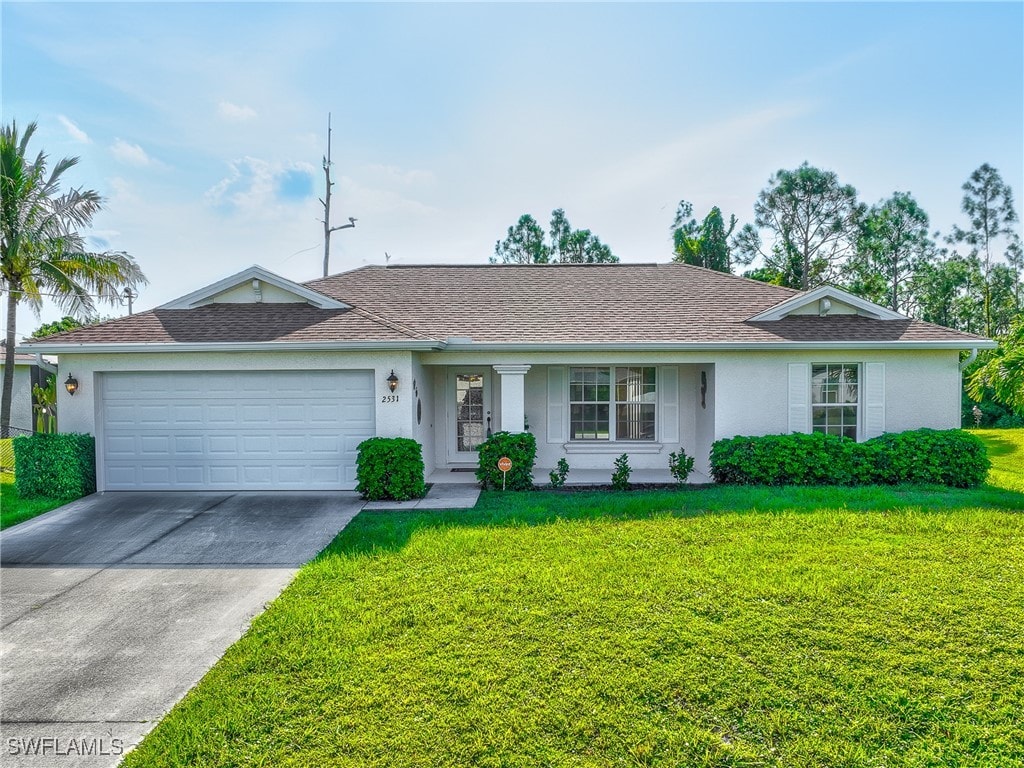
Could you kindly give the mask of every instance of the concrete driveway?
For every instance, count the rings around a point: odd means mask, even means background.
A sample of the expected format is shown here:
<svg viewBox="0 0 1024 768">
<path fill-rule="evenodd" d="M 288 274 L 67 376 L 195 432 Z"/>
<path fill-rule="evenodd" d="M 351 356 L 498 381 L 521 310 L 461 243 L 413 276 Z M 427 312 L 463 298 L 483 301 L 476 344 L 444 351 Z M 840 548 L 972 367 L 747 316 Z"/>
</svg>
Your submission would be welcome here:
<svg viewBox="0 0 1024 768">
<path fill-rule="evenodd" d="M 0 534 L 0 766 L 106 766 L 118 764 L 121 753 L 137 743 L 246 630 L 250 622 L 289 583 L 299 566 L 317 554 L 356 514 L 363 504 L 355 493 L 112 493 L 90 496 Z"/>
</svg>

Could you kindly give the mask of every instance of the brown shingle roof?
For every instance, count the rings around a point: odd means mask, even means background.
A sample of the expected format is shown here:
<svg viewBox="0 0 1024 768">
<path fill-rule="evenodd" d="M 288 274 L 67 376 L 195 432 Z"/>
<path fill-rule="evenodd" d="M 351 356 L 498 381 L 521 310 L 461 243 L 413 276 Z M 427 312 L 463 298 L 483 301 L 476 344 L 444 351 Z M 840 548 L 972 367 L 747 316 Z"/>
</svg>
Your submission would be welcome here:
<svg viewBox="0 0 1024 768">
<path fill-rule="evenodd" d="M 883 321 L 862 317 L 792 317 L 778 322 L 750 323 L 746 319 L 793 297 L 798 291 L 682 264 L 431 266 L 368 267 L 305 283 L 308 287 L 358 307 L 369 307 L 420 332 L 443 340 L 449 336 L 470 336 L 474 342 L 510 343 L 693 342 L 879 341 L 971 340 L 979 338 L 919 321 Z"/>
<path fill-rule="evenodd" d="M 475 343 L 742 343 L 859 341 L 863 342 L 978 341 L 977 337 L 915 320 L 878 320 L 856 316 L 796 316 L 773 322 L 748 323 L 747 319 L 790 298 L 799 292 L 696 267 L 673 264 L 425 266 L 367 267 L 306 283 L 307 287 L 353 306 L 350 310 L 325 310 L 302 304 L 215 304 L 187 310 L 156 310 L 48 337 L 44 343 L 270 342 L 275 341 L 386 342 L 470 337 Z"/>
<path fill-rule="evenodd" d="M 419 337 L 392 324 L 378 320 L 361 310 L 323 310 L 304 304 L 225 304 L 207 305 L 187 310 L 154 310 L 50 336 L 41 341 L 47 343 L 171 343 L 262 342 L 301 341 L 406 341 Z"/>
</svg>

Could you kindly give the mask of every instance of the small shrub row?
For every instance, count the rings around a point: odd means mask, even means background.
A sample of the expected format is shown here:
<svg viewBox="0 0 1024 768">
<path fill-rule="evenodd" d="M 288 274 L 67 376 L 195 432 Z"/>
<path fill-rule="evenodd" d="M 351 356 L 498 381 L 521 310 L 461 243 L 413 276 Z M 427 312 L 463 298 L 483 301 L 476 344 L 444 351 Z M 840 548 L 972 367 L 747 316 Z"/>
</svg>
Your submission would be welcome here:
<svg viewBox="0 0 1024 768">
<path fill-rule="evenodd" d="M 20 496 L 26 499 L 40 497 L 71 500 L 93 493 L 96 489 L 95 444 L 93 435 L 74 433 L 38 434 L 13 438 L 16 487 Z"/>
<path fill-rule="evenodd" d="M 739 436 L 714 442 L 710 458 L 712 475 L 716 482 L 728 484 L 797 485 L 938 484 L 955 487 L 975 487 L 984 482 L 990 465 L 984 444 L 975 435 L 959 430 L 936 431 L 928 428 L 900 433 L 886 434 L 861 443 L 846 438 L 818 433 L 761 436 L 755 437 Z"/>
<path fill-rule="evenodd" d="M 357 492 L 370 501 L 384 500 L 402 501 L 422 497 L 427 492 L 424 480 L 425 468 L 420 444 L 413 439 L 374 437 L 364 441 L 358 446 L 357 465 Z"/>
<path fill-rule="evenodd" d="M 535 437 L 528 432 L 520 433 L 497 432 L 478 448 L 479 462 L 476 477 L 484 489 L 528 490 L 534 488 L 532 475 L 536 459 L 537 446 Z M 694 458 L 688 457 L 681 447 L 678 453 L 674 452 L 669 455 L 669 470 L 677 483 L 684 484 L 694 465 Z M 615 458 L 611 484 L 613 488 L 619 490 L 629 490 L 632 470 L 627 453 Z M 555 469 L 549 472 L 550 487 L 556 489 L 564 486 L 570 471 L 566 458 L 560 458 Z M 508 457 L 513 465 L 505 477 L 498 467 L 498 461 L 503 457 Z"/>
</svg>

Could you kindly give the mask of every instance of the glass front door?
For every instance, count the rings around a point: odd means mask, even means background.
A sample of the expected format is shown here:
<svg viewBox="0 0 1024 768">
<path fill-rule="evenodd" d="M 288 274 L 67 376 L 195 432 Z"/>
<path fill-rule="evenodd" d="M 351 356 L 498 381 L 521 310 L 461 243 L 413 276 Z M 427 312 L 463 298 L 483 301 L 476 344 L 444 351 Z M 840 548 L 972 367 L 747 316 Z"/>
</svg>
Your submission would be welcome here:
<svg viewBox="0 0 1024 768">
<path fill-rule="evenodd" d="M 488 378 L 486 371 L 453 371 L 449 377 L 450 430 L 449 447 L 449 460 L 457 462 L 477 462 L 476 448 L 486 440 L 489 425 L 490 409 Z"/>
</svg>

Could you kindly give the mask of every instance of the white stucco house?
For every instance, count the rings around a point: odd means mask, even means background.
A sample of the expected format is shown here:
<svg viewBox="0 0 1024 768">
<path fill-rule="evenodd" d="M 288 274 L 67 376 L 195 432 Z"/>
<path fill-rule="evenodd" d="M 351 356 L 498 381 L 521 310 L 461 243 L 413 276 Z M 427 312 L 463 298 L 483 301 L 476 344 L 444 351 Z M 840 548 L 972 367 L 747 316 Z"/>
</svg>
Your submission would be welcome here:
<svg viewBox="0 0 1024 768">
<path fill-rule="evenodd" d="M 491 430 L 532 431 L 538 439 L 538 476 L 565 456 L 574 470 L 610 471 L 614 457 L 626 452 L 635 470 L 666 471 L 669 453 L 683 447 L 705 478 L 712 441 L 732 435 L 827 431 L 863 440 L 890 430 L 958 427 L 961 387 L 959 352 L 994 347 L 987 339 L 911 319 L 828 286 L 805 293 L 686 265 L 673 264 L 365 267 L 300 285 L 256 266 L 147 312 L 25 343 L 22 351 L 60 355 L 60 381 L 78 381 L 73 397 L 60 386 L 60 429 L 95 434 L 99 490 L 174 489 L 353 489 L 356 447 L 372 435 L 412 437 L 422 444 L 428 473 L 436 479 L 476 465 L 475 448 Z"/>
</svg>

